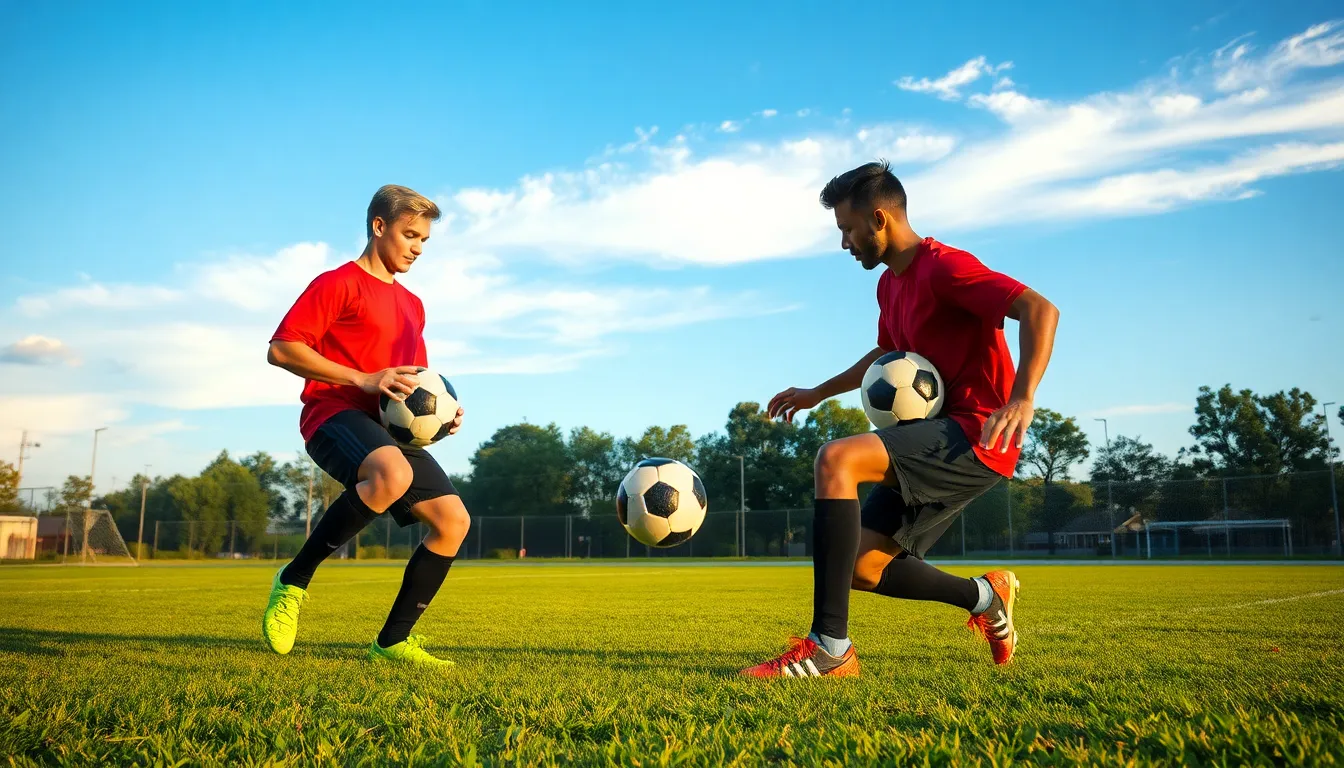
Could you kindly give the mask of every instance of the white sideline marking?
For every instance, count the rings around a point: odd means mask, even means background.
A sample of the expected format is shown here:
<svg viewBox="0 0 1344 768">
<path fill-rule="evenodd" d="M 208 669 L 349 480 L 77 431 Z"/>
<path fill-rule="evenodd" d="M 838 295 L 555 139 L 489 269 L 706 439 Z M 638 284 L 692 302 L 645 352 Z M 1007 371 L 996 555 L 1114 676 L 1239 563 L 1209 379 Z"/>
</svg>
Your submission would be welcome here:
<svg viewBox="0 0 1344 768">
<path fill-rule="evenodd" d="M 1344 589 L 1338 589 L 1304 594 L 1288 597 L 1267 599 L 1234 605 L 1199 607 L 1192 609 L 1192 612 L 1197 612 L 1246 608 L 1255 606 L 1273 604 L 1333 595 L 1344 594 Z"/>
</svg>

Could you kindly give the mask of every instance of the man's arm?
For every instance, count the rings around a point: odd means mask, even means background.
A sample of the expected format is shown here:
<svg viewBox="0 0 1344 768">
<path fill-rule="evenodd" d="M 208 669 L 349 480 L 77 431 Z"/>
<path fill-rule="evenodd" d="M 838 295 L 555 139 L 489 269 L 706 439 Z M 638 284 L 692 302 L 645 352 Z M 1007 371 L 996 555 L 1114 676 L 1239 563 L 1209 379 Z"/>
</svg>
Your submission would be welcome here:
<svg viewBox="0 0 1344 768">
<path fill-rule="evenodd" d="M 1013 301 L 1006 316 L 1019 322 L 1019 352 L 1021 356 L 1009 402 L 989 417 L 982 431 L 980 447 L 991 449 L 997 446 L 1001 452 L 1006 452 L 1011 443 L 1019 448 L 1023 446 L 1028 428 L 1034 415 L 1034 395 L 1048 365 L 1052 352 L 1060 312 L 1054 305 L 1037 292 L 1027 289 Z M 1003 439 L 999 446 L 1000 435 Z"/>
<path fill-rule="evenodd" d="M 792 420 L 797 411 L 812 408 L 825 399 L 857 389 L 861 385 L 866 369 L 886 351 L 881 348 L 876 347 L 848 369 L 814 388 L 808 389 L 789 388 L 773 397 L 768 405 L 767 412 L 769 419 L 779 416 L 788 421 Z"/>
<path fill-rule="evenodd" d="M 399 400 L 412 393 L 419 382 L 414 375 L 419 369 L 414 366 L 401 366 L 372 373 L 363 373 L 331 361 L 301 341 L 271 341 L 267 356 L 268 363 L 282 368 L 303 378 L 336 385 L 357 387 L 370 394 L 382 393 Z"/>
</svg>

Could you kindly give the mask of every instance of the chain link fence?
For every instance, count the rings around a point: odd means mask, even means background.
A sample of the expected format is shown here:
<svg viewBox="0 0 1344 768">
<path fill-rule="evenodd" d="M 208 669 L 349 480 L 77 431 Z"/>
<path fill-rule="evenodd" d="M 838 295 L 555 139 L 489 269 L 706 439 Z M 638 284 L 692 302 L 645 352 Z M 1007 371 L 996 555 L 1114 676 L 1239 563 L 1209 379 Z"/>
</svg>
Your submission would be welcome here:
<svg viewBox="0 0 1344 768">
<path fill-rule="evenodd" d="M 1328 470 L 1281 475 L 1130 483 L 1043 483 L 1037 480 L 1002 482 L 974 501 L 929 552 L 929 558 L 987 557 L 1044 558 L 1338 558 L 1337 524 Z M 770 510 L 712 510 L 695 536 L 680 546 L 664 549 L 648 547 L 630 538 L 613 515 L 475 516 L 458 557 L 467 559 L 568 558 L 810 558 L 812 509 Z M 249 526 L 229 521 L 158 522 L 147 528 L 140 552 L 146 559 L 291 559 L 308 537 L 304 523 L 269 523 Z M 382 516 L 332 557 L 365 560 L 405 560 L 429 532 L 423 523 L 404 528 Z M 132 553 L 138 545 L 128 537 Z"/>
</svg>

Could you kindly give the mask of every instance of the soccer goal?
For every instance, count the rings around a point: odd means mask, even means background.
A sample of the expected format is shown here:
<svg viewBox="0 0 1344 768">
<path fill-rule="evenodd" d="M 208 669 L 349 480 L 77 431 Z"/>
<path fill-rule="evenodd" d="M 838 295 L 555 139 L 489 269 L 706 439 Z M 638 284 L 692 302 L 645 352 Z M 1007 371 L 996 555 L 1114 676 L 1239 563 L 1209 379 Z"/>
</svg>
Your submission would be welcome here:
<svg viewBox="0 0 1344 768">
<path fill-rule="evenodd" d="M 65 544 L 62 562 L 68 564 L 91 565 L 138 565 L 136 559 L 132 556 L 109 511 L 105 509 L 84 509 L 68 513 L 66 517 Z"/>
<path fill-rule="evenodd" d="M 1160 548 L 1166 539 L 1171 543 L 1174 554 L 1181 555 L 1180 537 L 1181 531 L 1188 531 L 1197 536 L 1203 536 L 1208 555 L 1212 557 L 1215 537 L 1223 537 L 1222 550 L 1230 556 L 1232 548 L 1232 537 L 1234 532 L 1249 531 L 1280 531 L 1284 556 L 1292 557 L 1291 522 L 1286 519 L 1257 519 L 1253 520 L 1197 521 L 1151 521 L 1144 525 L 1148 560 L 1153 557 L 1153 538 L 1156 531 Z"/>
</svg>

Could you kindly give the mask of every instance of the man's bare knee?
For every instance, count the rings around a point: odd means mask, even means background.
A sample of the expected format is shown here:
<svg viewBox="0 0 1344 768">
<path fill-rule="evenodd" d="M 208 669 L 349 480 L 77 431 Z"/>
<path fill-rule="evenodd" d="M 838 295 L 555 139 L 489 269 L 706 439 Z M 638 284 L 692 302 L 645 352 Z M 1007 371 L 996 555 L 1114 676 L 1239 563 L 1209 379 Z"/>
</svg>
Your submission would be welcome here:
<svg viewBox="0 0 1344 768">
<path fill-rule="evenodd" d="M 877 588 L 880 578 L 880 572 L 874 575 L 867 572 L 863 572 L 856 570 L 853 575 L 851 582 L 851 589 L 859 591 L 866 591 L 870 592 Z"/>
<path fill-rule="evenodd" d="M 846 470 L 846 452 L 843 446 L 834 441 L 822 446 L 818 451 L 814 464 L 814 471 L 818 482 L 839 480 L 844 477 Z"/>
<path fill-rule="evenodd" d="M 369 497 L 367 501 L 384 509 L 403 496 L 410 487 L 413 479 L 413 470 L 398 448 L 386 447 L 377 450 L 370 454 L 361 470 L 361 479 L 368 483 Z"/>
</svg>

